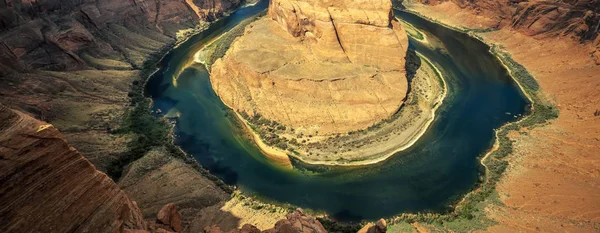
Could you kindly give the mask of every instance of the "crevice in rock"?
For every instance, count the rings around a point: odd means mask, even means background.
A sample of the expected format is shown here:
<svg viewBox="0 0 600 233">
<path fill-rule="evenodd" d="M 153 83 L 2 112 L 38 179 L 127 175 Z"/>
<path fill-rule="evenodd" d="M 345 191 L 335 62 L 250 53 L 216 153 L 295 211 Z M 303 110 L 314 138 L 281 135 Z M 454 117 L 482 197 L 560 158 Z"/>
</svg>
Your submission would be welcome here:
<svg viewBox="0 0 600 233">
<path fill-rule="evenodd" d="M 328 8 L 327 12 L 328 10 L 329 17 L 331 21 L 334 31 L 336 35 L 336 38 L 342 50 L 342 51 L 346 57 L 347 57 L 351 64 L 352 63 L 353 63 L 346 52 L 346 51 L 340 39 L 339 33 L 334 20 Z"/>
</svg>

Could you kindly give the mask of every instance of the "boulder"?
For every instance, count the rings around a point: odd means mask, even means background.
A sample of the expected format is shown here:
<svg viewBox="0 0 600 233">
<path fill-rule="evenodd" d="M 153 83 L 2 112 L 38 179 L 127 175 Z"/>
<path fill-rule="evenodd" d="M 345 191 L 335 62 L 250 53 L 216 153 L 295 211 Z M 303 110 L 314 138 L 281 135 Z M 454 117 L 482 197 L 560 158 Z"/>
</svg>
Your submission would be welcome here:
<svg viewBox="0 0 600 233">
<path fill-rule="evenodd" d="M 385 220 L 383 219 L 379 219 L 375 224 L 371 223 L 369 223 L 359 230 L 358 233 L 383 233 L 387 232 L 387 224 Z"/>
<path fill-rule="evenodd" d="M 176 207 L 174 203 L 170 203 L 166 205 L 157 213 L 157 222 L 164 225 L 166 227 L 167 227 L 176 232 L 182 232 L 182 225 L 181 214 L 178 212 Z"/>
</svg>

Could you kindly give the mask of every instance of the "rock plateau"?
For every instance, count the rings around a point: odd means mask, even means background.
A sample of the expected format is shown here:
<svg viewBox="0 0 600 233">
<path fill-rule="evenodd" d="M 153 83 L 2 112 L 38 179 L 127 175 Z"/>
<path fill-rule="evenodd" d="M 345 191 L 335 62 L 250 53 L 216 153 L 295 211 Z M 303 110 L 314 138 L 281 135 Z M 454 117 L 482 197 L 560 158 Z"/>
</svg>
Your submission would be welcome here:
<svg viewBox="0 0 600 233">
<path fill-rule="evenodd" d="M 401 107 L 407 92 L 407 80 L 404 68 L 408 39 L 403 29 L 393 16 L 391 1 L 384 0 L 369 1 L 361 0 L 337 0 L 333 1 L 313 0 L 273 0 L 270 4 L 267 16 L 249 25 L 244 34 L 233 43 L 225 56 L 211 66 L 211 81 L 214 89 L 224 103 L 236 111 L 251 116 L 259 116 L 292 129 L 297 133 L 329 135 L 364 129 L 388 118 Z"/>
</svg>

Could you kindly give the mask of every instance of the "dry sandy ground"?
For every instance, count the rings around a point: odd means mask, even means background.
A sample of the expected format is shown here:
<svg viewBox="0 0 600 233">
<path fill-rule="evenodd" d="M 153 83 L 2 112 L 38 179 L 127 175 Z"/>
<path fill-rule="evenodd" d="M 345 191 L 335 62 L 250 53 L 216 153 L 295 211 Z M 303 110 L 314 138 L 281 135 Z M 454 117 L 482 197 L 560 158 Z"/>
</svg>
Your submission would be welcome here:
<svg viewBox="0 0 600 233">
<path fill-rule="evenodd" d="M 501 45 L 538 80 L 546 98 L 560 108 L 559 118 L 544 126 L 524 130 L 520 133 L 513 133 L 510 138 L 515 141 L 515 152 L 509 157 L 510 165 L 497 188 L 503 205 L 492 205 L 486 208 L 488 216 L 499 223 L 489 228 L 488 232 L 600 232 L 600 116 L 593 115 L 600 107 L 600 66 L 596 65 L 591 56 L 591 46 L 577 42 L 567 38 L 532 38 L 508 29 L 503 29 L 489 33 L 479 33 L 486 41 Z M 454 27 L 475 28 L 485 28 L 496 24 L 491 20 L 484 20 L 479 16 L 471 16 L 452 4 L 447 3 L 434 7 L 427 7 L 420 5 L 410 5 L 410 9 Z"/>
</svg>

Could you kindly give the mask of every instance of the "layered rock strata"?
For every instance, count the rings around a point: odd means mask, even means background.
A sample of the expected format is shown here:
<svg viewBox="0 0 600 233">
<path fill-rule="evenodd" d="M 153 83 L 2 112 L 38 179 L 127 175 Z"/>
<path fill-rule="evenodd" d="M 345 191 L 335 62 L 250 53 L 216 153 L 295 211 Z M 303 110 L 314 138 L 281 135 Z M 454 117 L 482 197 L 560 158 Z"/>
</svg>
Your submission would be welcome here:
<svg viewBox="0 0 600 233">
<path fill-rule="evenodd" d="M 135 202 L 108 177 L 104 173 L 97 171 L 93 165 L 66 142 L 59 131 L 51 125 L 34 119 L 24 113 L 11 110 L 0 104 L 0 184 L 0 232 L 125 232 L 129 233 L 172 232 L 202 232 L 191 227 L 199 221 L 210 229 L 237 229 L 240 219 L 230 213 L 228 218 L 211 199 L 221 203 L 226 196 L 221 190 L 208 190 L 215 185 L 210 184 L 202 190 L 204 196 L 196 194 L 195 199 L 173 196 L 164 197 L 165 200 L 174 200 L 180 204 L 167 203 L 157 208 L 146 208 L 155 211 L 147 213 L 145 218 Z M 285 229 L 289 232 L 305 232 L 310 229 L 314 232 L 325 232 L 321 224 L 312 217 L 297 211 L 287 215 L 287 219 L 279 221 L 273 229 Z M 194 220 L 186 219 L 186 215 L 190 215 L 190 208 L 204 208 L 206 204 L 215 206 L 217 210 L 195 211 Z M 160 181 L 154 181 L 154 189 L 174 190 L 176 194 L 180 183 L 176 182 L 175 187 L 164 187 Z M 136 197 L 146 200 L 154 198 L 150 193 L 144 198 L 142 194 L 131 193 Z M 262 232 L 250 224 L 241 229 L 251 228 L 256 232 Z M 215 192 L 222 196 L 216 199 L 210 195 Z M 211 220 L 206 222 L 202 218 Z"/>
<path fill-rule="evenodd" d="M 5 232 L 117 232 L 127 229 L 145 229 L 146 225 L 136 203 L 130 200 L 109 177 L 99 171 L 64 140 L 55 127 L 36 120 L 20 112 L 15 112 L 1 105 L 0 106 L 0 184 L 0 231 Z"/>
<path fill-rule="evenodd" d="M 532 36 L 540 38 L 557 37 L 567 36 L 584 43 L 589 43 L 593 45 L 590 53 L 595 59 L 597 64 L 600 64 L 600 40 L 598 36 L 600 29 L 600 1 L 594 0 L 559 1 L 539 0 L 505 0 L 483 1 L 445 0 L 416 0 L 416 2 L 431 5 L 449 4 L 450 3 L 457 5 L 461 8 L 483 17 L 487 20 L 491 29 L 507 28 L 511 28 L 520 32 L 528 36 Z"/>
<path fill-rule="evenodd" d="M 130 103 L 129 97 L 131 89 L 144 83 L 137 80 L 145 63 L 163 48 L 190 33 L 194 28 L 198 28 L 241 5 L 239 0 L 190 0 L 186 1 L 164 0 L 139 0 L 131 1 L 111 0 L 93 1 L 89 0 L 77 1 L 36 0 L 20 1 L 0 1 L 0 84 L 0 102 L 10 107 L 30 114 L 36 118 L 49 122 L 61 130 L 65 138 L 95 165 L 100 171 L 106 171 L 106 167 L 120 159 L 126 147 L 127 139 L 106 133 L 118 126 L 125 109 Z"/>
<path fill-rule="evenodd" d="M 214 89 L 226 105 L 245 115 L 263 118 L 292 129 L 297 133 L 332 135 L 366 128 L 388 118 L 398 110 L 406 96 L 407 84 L 404 68 L 408 39 L 401 26 L 393 17 L 391 2 L 385 0 L 373 1 L 348 0 L 344 1 L 299 1 L 275 0 L 270 3 L 268 16 L 249 25 L 244 35 L 234 42 L 224 58 L 216 61 L 211 69 L 211 81 Z"/>
</svg>

